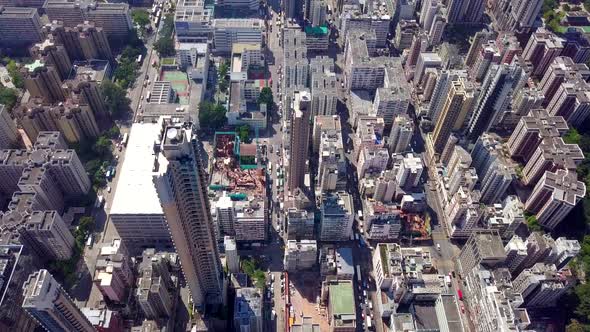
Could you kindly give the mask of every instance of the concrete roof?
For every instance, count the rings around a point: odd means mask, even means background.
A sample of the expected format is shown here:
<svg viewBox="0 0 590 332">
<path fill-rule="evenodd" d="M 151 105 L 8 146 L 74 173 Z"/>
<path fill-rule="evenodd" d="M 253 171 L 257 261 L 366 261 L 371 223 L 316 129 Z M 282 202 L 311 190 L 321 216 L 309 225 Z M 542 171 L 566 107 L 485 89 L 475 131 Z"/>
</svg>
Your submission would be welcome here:
<svg viewBox="0 0 590 332">
<path fill-rule="evenodd" d="M 164 214 L 152 179 L 154 173 L 152 169 L 155 156 L 153 150 L 153 145 L 159 134 L 161 127 L 158 123 L 134 123 L 131 129 L 127 146 L 125 153 L 125 159 L 121 168 L 117 187 L 110 212 L 112 214 Z M 165 167 L 166 161 L 161 159 L 160 164 L 160 168 Z"/>
</svg>

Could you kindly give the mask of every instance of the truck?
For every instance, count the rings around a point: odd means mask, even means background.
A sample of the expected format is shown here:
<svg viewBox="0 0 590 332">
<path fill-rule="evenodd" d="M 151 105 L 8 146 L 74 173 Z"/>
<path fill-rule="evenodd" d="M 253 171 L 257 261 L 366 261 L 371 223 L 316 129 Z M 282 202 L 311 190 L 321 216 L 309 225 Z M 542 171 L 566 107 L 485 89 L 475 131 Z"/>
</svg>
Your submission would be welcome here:
<svg viewBox="0 0 590 332">
<path fill-rule="evenodd" d="M 370 316 L 367 316 L 366 319 L 366 324 L 368 329 L 371 329 L 372 327 L 372 320 Z"/>
<path fill-rule="evenodd" d="M 362 277 L 361 272 L 360 265 L 357 264 L 356 266 L 356 270 L 357 280 L 360 285 L 362 282 Z"/>
<path fill-rule="evenodd" d="M 457 293 L 459 300 L 463 300 L 463 294 L 460 288 L 459 290 L 458 288 Z"/>
<path fill-rule="evenodd" d="M 121 143 L 124 146 L 126 146 L 128 141 L 128 133 L 124 133 Z"/>
</svg>

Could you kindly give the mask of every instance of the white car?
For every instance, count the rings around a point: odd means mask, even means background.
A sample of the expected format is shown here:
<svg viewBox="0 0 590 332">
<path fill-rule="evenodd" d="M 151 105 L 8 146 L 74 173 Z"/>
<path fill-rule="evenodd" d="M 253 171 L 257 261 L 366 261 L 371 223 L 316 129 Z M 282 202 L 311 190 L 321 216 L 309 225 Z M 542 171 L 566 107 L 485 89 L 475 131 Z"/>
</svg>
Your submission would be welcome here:
<svg viewBox="0 0 590 332">
<path fill-rule="evenodd" d="M 109 185 L 107 188 L 107 192 L 110 193 L 111 192 L 111 188 Z"/>
</svg>

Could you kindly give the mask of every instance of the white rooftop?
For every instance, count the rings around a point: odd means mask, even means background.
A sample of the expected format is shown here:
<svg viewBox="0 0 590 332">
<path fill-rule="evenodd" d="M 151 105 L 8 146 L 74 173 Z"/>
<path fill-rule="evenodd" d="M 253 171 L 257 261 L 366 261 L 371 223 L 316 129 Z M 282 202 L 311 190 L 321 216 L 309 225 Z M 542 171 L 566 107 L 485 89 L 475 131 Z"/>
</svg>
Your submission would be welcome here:
<svg viewBox="0 0 590 332">
<path fill-rule="evenodd" d="M 117 187 L 111 209 L 110 214 L 158 214 L 163 215 L 163 211 L 152 178 L 157 173 L 152 171 L 154 163 L 154 156 L 153 145 L 160 132 L 161 124 L 155 123 L 133 123 L 130 133 L 124 160 L 119 176 Z M 165 168 L 167 164 L 166 159 L 160 156 L 160 169 Z"/>
</svg>

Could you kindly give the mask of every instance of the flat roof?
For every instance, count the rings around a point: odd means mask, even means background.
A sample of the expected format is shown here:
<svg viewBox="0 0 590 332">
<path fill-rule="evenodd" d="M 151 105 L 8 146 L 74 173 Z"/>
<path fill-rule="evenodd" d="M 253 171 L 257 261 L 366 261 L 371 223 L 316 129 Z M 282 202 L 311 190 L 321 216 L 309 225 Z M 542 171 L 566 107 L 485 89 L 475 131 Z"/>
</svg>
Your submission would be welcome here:
<svg viewBox="0 0 590 332">
<path fill-rule="evenodd" d="M 332 309 L 332 315 L 355 315 L 355 306 L 353 290 L 352 283 L 350 282 L 338 282 L 340 283 L 329 285 L 329 299 Z"/>
<path fill-rule="evenodd" d="M 163 211 L 152 178 L 157 173 L 152 171 L 155 155 L 153 149 L 153 145 L 160 131 L 161 127 L 158 123 L 134 123 L 130 132 L 123 165 L 120 171 L 118 183 L 111 209 L 110 214 L 156 214 L 163 215 Z M 164 158 L 160 158 L 160 170 L 167 164 Z"/>
</svg>

